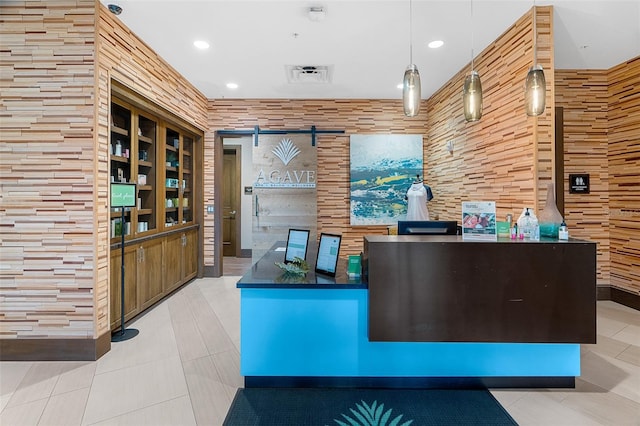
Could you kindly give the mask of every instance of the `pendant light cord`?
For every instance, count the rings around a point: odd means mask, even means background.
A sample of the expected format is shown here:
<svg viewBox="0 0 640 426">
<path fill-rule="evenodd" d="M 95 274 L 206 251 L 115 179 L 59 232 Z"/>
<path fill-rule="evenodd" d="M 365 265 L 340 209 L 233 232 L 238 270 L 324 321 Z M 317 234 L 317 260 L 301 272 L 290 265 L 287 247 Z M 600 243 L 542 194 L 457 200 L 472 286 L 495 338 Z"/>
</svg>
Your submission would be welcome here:
<svg viewBox="0 0 640 426">
<path fill-rule="evenodd" d="M 412 10 L 412 0 L 409 1 L 410 5 L 410 23 L 409 27 L 410 31 L 410 65 L 413 65 L 412 54 Z"/>
<path fill-rule="evenodd" d="M 537 31 L 536 14 L 537 16 L 536 9 L 535 0 L 534 0 L 533 5 L 533 38 L 534 36 L 533 42 L 533 46 L 534 60 L 533 64 L 534 70 L 537 65 Z"/>
<path fill-rule="evenodd" d="M 472 56 L 471 60 L 471 64 L 472 72 L 474 71 L 474 27 L 473 22 L 474 24 L 473 15 L 473 0 L 470 0 L 471 21 L 471 56 Z"/>
</svg>

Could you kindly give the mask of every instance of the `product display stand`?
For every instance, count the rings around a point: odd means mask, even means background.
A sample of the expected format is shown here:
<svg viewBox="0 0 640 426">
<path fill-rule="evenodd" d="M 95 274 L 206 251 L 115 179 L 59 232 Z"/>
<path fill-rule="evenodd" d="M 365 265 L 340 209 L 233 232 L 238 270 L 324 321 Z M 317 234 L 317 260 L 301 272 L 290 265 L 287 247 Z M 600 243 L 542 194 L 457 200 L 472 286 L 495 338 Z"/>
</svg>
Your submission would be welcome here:
<svg viewBox="0 0 640 426">
<path fill-rule="evenodd" d="M 125 326 L 125 228 L 125 210 L 127 206 L 135 205 L 129 200 L 135 198 L 135 185 L 120 184 L 122 185 L 111 184 L 111 191 L 112 206 L 120 204 L 122 214 L 121 219 L 121 268 L 121 314 L 120 331 L 112 335 L 111 342 L 119 342 L 128 340 L 139 334 L 139 330 L 135 329 L 126 329 Z M 132 187 L 133 192 L 130 192 Z"/>
</svg>

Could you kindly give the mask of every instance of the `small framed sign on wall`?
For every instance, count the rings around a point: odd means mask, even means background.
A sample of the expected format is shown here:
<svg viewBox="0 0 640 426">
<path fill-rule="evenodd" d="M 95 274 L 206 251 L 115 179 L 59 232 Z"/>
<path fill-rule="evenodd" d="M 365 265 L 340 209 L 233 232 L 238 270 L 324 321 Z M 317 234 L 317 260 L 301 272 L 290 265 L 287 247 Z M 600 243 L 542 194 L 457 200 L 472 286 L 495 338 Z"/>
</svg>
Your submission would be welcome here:
<svg viewBox="0 0 640 426">
<path fill-rule="evenodd" d="M 570 174 L 569 177 L 570 182 L 569 189 L 570 194 L 586 194 L 590 193 L 589 174 Z"/>
</svg>

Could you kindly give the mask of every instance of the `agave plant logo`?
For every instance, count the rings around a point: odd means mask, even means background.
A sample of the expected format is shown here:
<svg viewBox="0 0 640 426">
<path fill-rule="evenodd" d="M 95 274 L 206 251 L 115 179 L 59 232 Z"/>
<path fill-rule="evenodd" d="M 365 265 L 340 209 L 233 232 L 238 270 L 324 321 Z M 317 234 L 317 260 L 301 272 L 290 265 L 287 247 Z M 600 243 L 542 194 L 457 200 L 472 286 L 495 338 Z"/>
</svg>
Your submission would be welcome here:
<svg viewBox="0 0 640 426">
<path fill-rule="evenodd" d="M 336 419 L 333 420 L 340 426 L 409 426 L 414 420 L 409 420 L 401 423 L 403 415 L 401 414 L 397 416 L 389 422 L 392 412 L 392 408 L 384 412 L 384 404 L 377 405 L 377 401 L 375 401 L 369 406 L 363 401 L 361 401 L 362 405 L 356 403 L 357 411 L 352 408 L 350 410 L 355 419 L 345 414 L 341 414 L 342 416 L 347 422 Z"/>
<path fill-rule="evenodd" d="M 294 158 L 301 152 L 293 143 L 290 138 L 283 138 L 280 142 L 276 148 L 272 152 L 283 162 L 285 166 Z"/>
</svg>

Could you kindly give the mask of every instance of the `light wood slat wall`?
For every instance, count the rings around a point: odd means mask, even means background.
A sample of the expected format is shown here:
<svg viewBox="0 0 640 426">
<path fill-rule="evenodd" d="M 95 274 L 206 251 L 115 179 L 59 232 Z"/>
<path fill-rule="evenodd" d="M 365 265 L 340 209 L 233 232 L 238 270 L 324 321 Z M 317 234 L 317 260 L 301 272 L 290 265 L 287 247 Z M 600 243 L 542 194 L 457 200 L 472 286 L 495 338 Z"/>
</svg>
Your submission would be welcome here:
<svg viewBox="0 0 640 426">
<path fill-rule="evenodd" d="M 459 220 L 461 200 L 479 199 L 497 200 L 499 214 L 519 213 L 524 206 L 537 207 L 537 200 L 546 198 L 546 183 L 552 176 L 553 89 L 547 89 L 547 106 L 544 116 L 537 118 L 527 118 L 524 108 L 524 82 L 529 66 L 533 64 L 532 15 L 529 11 L 476 59 L 485 90 L 484 115 L 480 122 L 466 123 L 462 114 L 461 89 L 468 66 L 455 76 L 434 97 L 422 102 L 421 114 L 409 119 L 403 115 L 401 100 L 209 100 L 209 132 L 206 136 L 205 161 L 214 165 L 214 134 L 215 130 L 250 129 L 257 125 L 265 129 L 308 129 L 313 124 L 319 129 L 345 129 L 345 135 L 319 135 L 318 140 L 318 232 L 335 232 L 343 235 L 342 256 L 361 252 L 363 235 L 387 233 L 387 227 L 351 227 L 349 223 L 349 135 L 354 134 L 423 134 L 425 146 L 424 158 L 427 183 L 433 187 L 435 198 L 430 204 L 430 210 L 441 217 Z M 547 71 L 551 69 L 552 7 L 538 7 L 539 61 Z M 205 224 L 205 264 L 212 265 L 214 225 Z M 205 179 L 205 196 L 213 200 L 213 171 Z M 447 140 L 454 140 L 456 147 L 452 156 L 445 149 Z M 534 132 L 537 126 L 539 154 L 534 149 Z M 547 72 L 548 88 L 553 86 L 553 73 Z M 544 193 L 537 197 L 538 188 L 542 188 Z"/>
<path fill-rule="evenodd" d="M 95 187 L 94 196 L 95 216 L 94 214 L 96 273 L 94 284 L 95 318 L 95 337 L 110 332 L 110 288 L 109 284 L 110 276 L 110 214 L 109 201 L 110 189 L 109 185 L 110 179 L 109 131 L 110 109 L 110 99 L 106 96 L 96 96 L 95 114 L 96 130 L 95 156 L 94 163 Z M 109 93 L 111 84 L 109 70 L 98 64 L 96 75 L 96 87 L 97 93 Z"/>
<path fill-rule="evenodd" d="M 134 91 L 187 122 L 202 130 L 206 130 L 207 122 L 207 100 L 205 96 L 137 36 L 103 5 L 99 3 L 99 41 L 99 63 L 109 69 L 111 77 Z"/>
<path fill-rule="evenodd" d="M 115 18 L 98 0 L 59 0 L 53 1 L 5 1 L 0 4 L 1 38 L 2 96 L 0 107 L 2 142 L 0 149 L 0 211 L 2 238 L 0 245 L 0 282 L 2 289 L 0 315 L 0 338 L 96 338 L 109 331 L 109 222 L 108 197 L 109 181 L 108 132 L 111 78 L 122 82 L 160 106 L 200 128 L 207 123 L 207 99 Z"/>
<path fill-rule="evenodd" d="M 564 170 L 565 176 L 563 184 L 565 218 L 572 237 L 585 239 L 597 242 L 597 283 L 602 284 L 609 284 L 610 279 L 609 230 L 610 226 L 609 203 L 609 170 L 607 162 L 608 154 L 608 105 L 609 99 L 607 70 L 555 70 L 555 105 L 563 107 L 564 125 Z M 569 194 L 569 174 L 588 173 L 590 177 L 590 194 Z"/>
<path fill-rule="evenodd" d="M 262 129 L 310 129 L 313 124 L 319 130 L 345 130 L 345 135 L 317 135 L 318 162 L 317 179 L 317 232 L 335 232 L 343 235 L 342 256 L 361 252 L 364 235 L 387 234 L 387 226 L 363 227 L 351 227 L 349 215 L 349 138 L 351 134 L 426 134 L 426 106 L 424 101 L 421 114 L 413 118 L 404 117 L 401 100 L 263 100 L 224 100 L 210 100 L 209 133 L 205 135 L 205 164 L 214 164 L 214 150 L 213 131 L 225 129 L 253 129 L 257 124 Z M 205 265 L 213 265 L 214 225 L 208 220 L 205 224 Z M 213 204 L 213 171 L 205 166 L 205 201 L 208 197 Z"/>
<path fill-rule="evenodd" d="M 0 148 L 0 214 L 2 238 L 0 244 L 0 284 L 2 291 L 0 298 L 0 337 L 4 339 L 29 338 L 93 338 L 95 331 L 94 287 L 98 266 L 95 255 L 94 191 L 95 187 L 94 165 L 95 5 L 94 0 L 54 1 L 3 1 L 0 5 L 2 92 L 0 103 L 0 122 L 2 137 Z"/>
<path fill-rule="evenodd" d="M 427 183 L 432 187 L 435 197 L 430 204 L 430 212 L 441 219 L 460 221 L 462 200 L 495 200 L 500 221 L 510 212 L 516 219 L 525 207 L 533 207 L 538 211 L 544 207 L 547 182 L 552 181 L 553 169 L 554 112 L 553 87 L 552 7 L 537 7 L 538 41 L 538 62 L 544 67 L 547 84 L 546 108 L 544 114 L 538 117 L 527 117 L 524 104 L 524 84 L 529 67 L 533 64 L 533 51 L 532 10 L 527 13 L 475 58 L 475 69 L 480 73 L 483 89 L 483 115 L 480 121 L 467 123 L 462 114 L 462 89 L 465 77 L 470 71 L 470 63 L 465 67 L 428 100 L 428 142 L 425 148 L 425 164 Z M 447 141 L 453 141 L 454 149 L 451 154 L 446 150 Z"/>
<path fill-rule="evenodd" d="M 97 230 L 97 240 L 107 249 L 96 252 L 102 265 L 103 256 L 106 264 L 110 261 L 109 242 L 109 220 L 108 197 L 110 176 L 108 115 L 110 111 L 111 80 L 115 80 L 174 115 L 202 130 L 207 127 L 207 100 L 205 96 L 138 37 L 103 5 L 98 3 L 97 17 L 98 25 L 97 39 L 98 61 L 101 79 L 97 95 L 99 124 L 97 128 L 97 149 L 100 154 L 98 183 L 101 187 L 97 204 L 101 208 L 107 209 L 105 215 L 98 216 L 105 221 Z M 108 298 L 109 286 L 109 268 L 107 267 L 96 284 L 96 292 Z M 101 303 L 98 307 L 106 309 L 105 317 L 100 316 L 97 324 L 98 330 L 109 330 L 110 324 L 107 298 L 105 306 Z"/>
<path fill-rule="evenodd" d="M 639 56 L 609 70 L 609 149 L 608 154 L 609 176 L 609 194 L 611 253 L 611 285 L 640 295 L 640 56 Z"/>
</svg>

